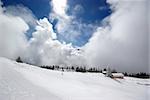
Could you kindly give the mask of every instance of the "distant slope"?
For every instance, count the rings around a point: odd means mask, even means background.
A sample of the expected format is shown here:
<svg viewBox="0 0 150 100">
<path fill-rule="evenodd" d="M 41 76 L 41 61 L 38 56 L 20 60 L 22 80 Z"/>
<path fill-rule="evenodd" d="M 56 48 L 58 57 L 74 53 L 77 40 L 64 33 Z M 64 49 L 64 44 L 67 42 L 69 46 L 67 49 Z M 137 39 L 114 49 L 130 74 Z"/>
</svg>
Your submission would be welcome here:
<svg viewBox="0 0 150 100">
<path fill-rule="evenodd" d="M 150 80 L 148 79 L 141 79 L 125 77 L 125 79 L 115 80 L 109 78 L 104 76 L 104 75 L 96 73 L 86 73 L 68 72 L 64 72 L 48 70 L 25 64 L 17 63 L 13 61 L 4 58 L 0 58 L 0 100 L 148 100 L 148 91 L 150 87 L 145 85 L 145 84 L 149 84 Z"/>
</svg>

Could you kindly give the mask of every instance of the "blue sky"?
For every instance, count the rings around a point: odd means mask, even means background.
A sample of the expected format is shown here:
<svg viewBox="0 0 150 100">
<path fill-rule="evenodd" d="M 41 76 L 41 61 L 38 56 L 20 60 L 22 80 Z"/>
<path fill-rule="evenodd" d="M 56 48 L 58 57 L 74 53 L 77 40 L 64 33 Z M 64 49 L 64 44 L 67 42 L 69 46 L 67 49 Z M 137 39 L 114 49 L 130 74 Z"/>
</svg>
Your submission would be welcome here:
<svg viewBox="0 0 150 100">
<path fill-rule="evenodd" d="M 14 5 L 12 6 L 20 5 L 24 5 L 24 6 L 29 8 L 38 19 L 45 17 L 48 17 L 49 16 L 50 8 L 49 4 L 49 0 L 2 0 L 4 6 Z"/>
<path fill-rule="evenodd" d="M 74 6 L 78 4 L 82 5 L 82 6 L 84 9 L 83 13 L 79 15 L 77 15 L 77 17 L 82 19 L 84 21 L 82 22 L 89 23 L 94 23 L 96 21 L 100 21 L 107 16 L 111 14 L 111 11 L 108 4 L 107 5 L 106 0 L 68 0 L 68 3 L 71 7 L 72 8 L 76 7 Z"/>
<path fill-rule="evenodd" d="M 111 11 L 109 7 L 110 5 L 106 3 L 106 0 L 68 0 L 68 4 L 69 8 L 67 12 L 68 15 L 72 15 L 73 9 L 74 9 L 76 5 L 80 5 L 82 7 L 82 11 L 73 15 L 76 17 L 76 21 L 80 21 L 80 23 L 89 24 L 93 25 L 94 26 L 98 24 L 100 25 L 100 23 L 103 19 L 111 14 Z M 30 9 L 37 18 L 38 19 L 44 18 L 45 17 L 49 18 L 49 14 L 51 13 L 51 9 L 50 2 L 49 0 L 2 0 L 4 6 L 10 6 L 22 5 Z M 81 30 L 81 32 L 80 36 L 75 39 L 77 40 L 70 40 L 66 38 L 61 35 L 58 34 L 58 38 L 60 41 L 64 41 L 68 43 L 70 42 L 74 45 L 81 46 L 85 44 L 89 39 L 91 37 L 94 30 L 90 29 L 85 29 L 90 33 L 86 34 L 84 33 L 87 32 L 87 31 Z M 28 35 L 29 39 L 31 36 L 32 35 Z M 31 30 L 33 30 L 32 28 Z M 29 30 L 28 32 L 30 32 Z"/>
</svg>

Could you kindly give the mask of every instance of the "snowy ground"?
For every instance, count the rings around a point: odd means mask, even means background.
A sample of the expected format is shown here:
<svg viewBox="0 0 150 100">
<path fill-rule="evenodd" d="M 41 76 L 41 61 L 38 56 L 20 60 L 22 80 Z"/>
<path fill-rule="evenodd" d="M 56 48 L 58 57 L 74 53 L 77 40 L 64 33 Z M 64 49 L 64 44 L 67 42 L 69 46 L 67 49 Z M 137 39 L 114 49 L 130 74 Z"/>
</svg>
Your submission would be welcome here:
<svg viewBox="0 0 150 100">
<path fill-rule="evenodd" d="M 149 100 L 148 95 L 150 95 L 150 80 L 148 79 L 141 79 L 126 77 L 123 79 L 114 80 L 104 76 L 105 75 L 94 73 L 87 73 L 67 72 L 53 71 L 45 69 L 40 68 L 33 66 L 25 64 L 20 64 L 9 60 L 4 58 L 0 58 L 0 100 Z"/>
</svg>

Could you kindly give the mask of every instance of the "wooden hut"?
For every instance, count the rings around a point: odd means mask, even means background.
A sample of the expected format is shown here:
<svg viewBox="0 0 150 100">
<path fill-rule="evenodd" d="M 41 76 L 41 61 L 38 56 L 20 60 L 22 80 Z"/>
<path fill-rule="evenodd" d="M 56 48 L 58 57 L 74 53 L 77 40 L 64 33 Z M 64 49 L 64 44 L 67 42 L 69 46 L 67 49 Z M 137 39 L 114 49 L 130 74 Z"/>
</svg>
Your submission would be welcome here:
<svg viewBox="0 0 150 100">
<path fill-rule="evenodd" d="M 124 78 L 124 74 L 122 73 L 112 73 L 111 78 L 118 78 L 123 79 Z"/>
</svg>

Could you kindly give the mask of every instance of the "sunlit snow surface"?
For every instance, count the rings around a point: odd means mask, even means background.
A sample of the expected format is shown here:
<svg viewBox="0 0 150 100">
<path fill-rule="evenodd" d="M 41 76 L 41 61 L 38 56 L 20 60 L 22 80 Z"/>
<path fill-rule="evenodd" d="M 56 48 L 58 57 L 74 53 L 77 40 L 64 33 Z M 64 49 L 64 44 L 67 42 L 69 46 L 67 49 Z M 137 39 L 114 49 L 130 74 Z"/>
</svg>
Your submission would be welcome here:
<svg viewBox="0 0 150 100">
<path fill-rule="evenodd" d="M 25 64 L 20 64 L 9 60 L 4 58 L 0 58 L 0 100 L 149 100 L 148 95 L 150 95 L 150 79 L 140 79 L 128 77 L 123 78 L 125 79 L 120 79 L 114 80 L 104 76 L 103 74 L 97 73 L 87 73 L 67 72 L 55 71 L 44 69 L 29 65 Z"/>
</svg>

